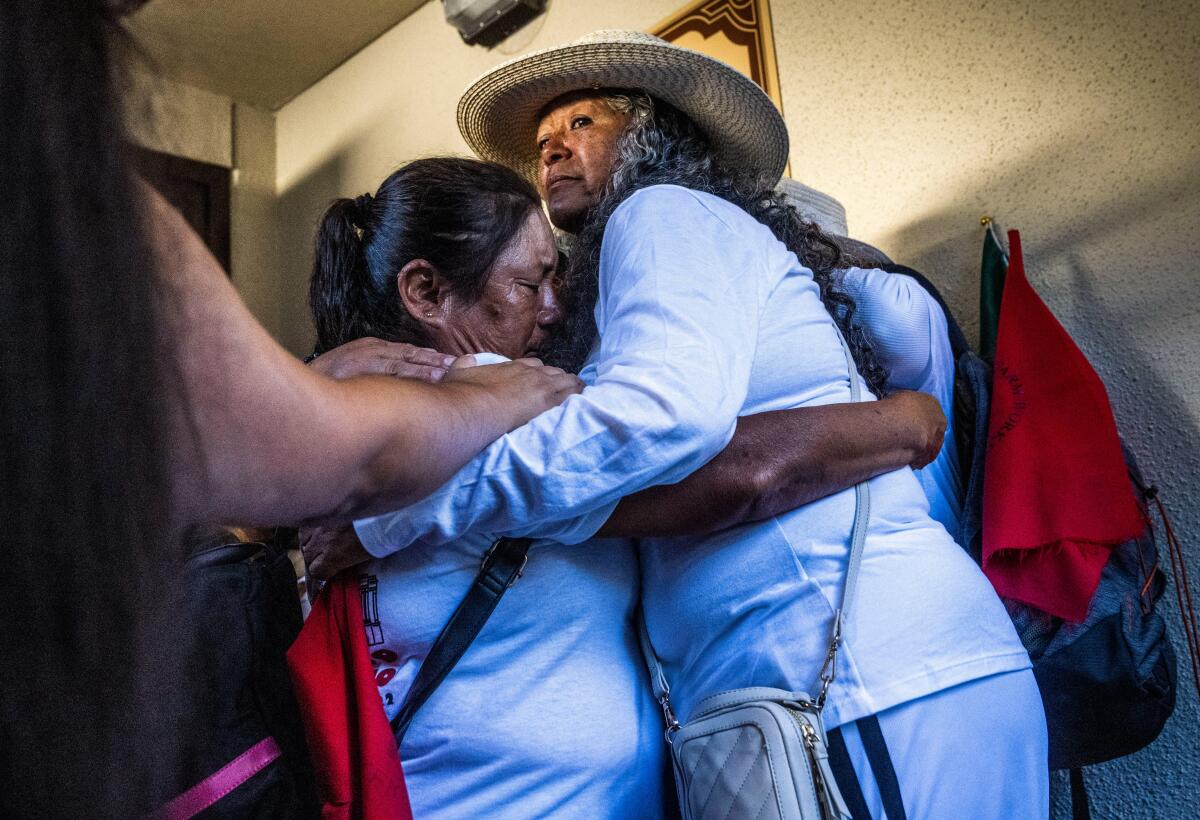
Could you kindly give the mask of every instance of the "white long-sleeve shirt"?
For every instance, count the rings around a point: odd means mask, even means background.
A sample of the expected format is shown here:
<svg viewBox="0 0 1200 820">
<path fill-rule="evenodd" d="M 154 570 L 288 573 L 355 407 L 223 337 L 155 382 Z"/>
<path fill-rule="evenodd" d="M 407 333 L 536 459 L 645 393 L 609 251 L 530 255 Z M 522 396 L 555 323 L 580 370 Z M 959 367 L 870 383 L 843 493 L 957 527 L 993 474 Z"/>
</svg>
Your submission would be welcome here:
<svg viewBox="0 0 1200 820">
<path fill-rule="evenodd" d="M 948 424 L 942 448 L 935 461 L 915 473 L 929 502 L 931 517 L 943 525 L 953 538 L 959 533 L 962 507 L 960 466 L 953 421 L 955 362 L 947 331 L 947 320 L 941 305 L 912 277 L 874 269 L 850 268 L 841 275 L 840 286 L 856 303 L 855 322 L 868 329 L 877 358 L 889 373 L 888 388 L 922 391 L 938 399 Z"/>
<path fill-rule="evenodd" d="M 404 510 L 355 524 L 369 552 L 381 557 L 418 539 L 427 544 L 445 543 L 466 534 L 532 534 L 568 543 L 583 542 L 604 522 L 620 497 L 651 485 L 677 481 L 711 458 L 729 441 L 737 416 L 784 408 L 849 401 L 849 376 L 833 322 L 821 304 L 811 273 L 763 226 L 728 201 L 674 186 L 656 186 L 635 193 L 612 214 L 602 246 L 597 326 L 601 337 L 584 373 L 587 389 L 494 444 L 433 496 Z M 848 490 L 773 519 L 697 539 L 661 539 L 643 542 L 643 604 L 652 639 L 666 667 L 681 718 L 704 696 L 748 684 L 808 690 L 816 680 L 844 577 L 854 497 Z M 838 677 L 825 708 L 830 727 L 968 680 L 1030 665 L 1002 606 L 977 568 L 932 519 L 919 484 L 907 468 L 871 481 L 872 514 L 860 579 L 859 605 L 849 621 Z"/>
</svg>

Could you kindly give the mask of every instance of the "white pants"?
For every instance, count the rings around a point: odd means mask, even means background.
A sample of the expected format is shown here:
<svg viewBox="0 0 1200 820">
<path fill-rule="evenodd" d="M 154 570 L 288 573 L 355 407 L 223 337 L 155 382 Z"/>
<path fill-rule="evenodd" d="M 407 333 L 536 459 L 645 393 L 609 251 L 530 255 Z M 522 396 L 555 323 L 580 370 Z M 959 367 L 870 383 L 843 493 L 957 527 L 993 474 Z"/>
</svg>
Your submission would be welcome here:
<svg viewBox="0 0 1200 820">
<path fill-rule="evenodd" d="M 856 819 L 897 820 L 960 820 L 1021 820 L 1028 818 L 1046 819 L 1049 813 L 1049 784 L 1046 725 L 1041 698 L 1031 669 L 985 677 L 892 708 L 830 731 L 830 754 L 840 788 Z M 895 775 L 889 774 L 888 757 Z M 897 811 L 897 798 L 904 812 Z"/>
</svg>

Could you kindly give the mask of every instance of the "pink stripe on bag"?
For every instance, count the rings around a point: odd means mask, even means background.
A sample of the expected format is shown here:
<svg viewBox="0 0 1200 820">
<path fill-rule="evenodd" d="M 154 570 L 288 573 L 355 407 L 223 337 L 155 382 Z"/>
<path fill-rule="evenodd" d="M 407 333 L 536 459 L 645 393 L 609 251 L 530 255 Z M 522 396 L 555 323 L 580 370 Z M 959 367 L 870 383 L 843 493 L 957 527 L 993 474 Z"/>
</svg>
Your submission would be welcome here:
<svg viewBox="0 0 1200 820">
<path fill-rule="evenodd" d="M 266 737 L 229 763 L 199 783 L 170 801 L 148 816 L 153 820 L 187 820 L 211 806 L 223 797 L 250 779 L 281 755 L 281 750 L 273 737 Z"/>
</svg>

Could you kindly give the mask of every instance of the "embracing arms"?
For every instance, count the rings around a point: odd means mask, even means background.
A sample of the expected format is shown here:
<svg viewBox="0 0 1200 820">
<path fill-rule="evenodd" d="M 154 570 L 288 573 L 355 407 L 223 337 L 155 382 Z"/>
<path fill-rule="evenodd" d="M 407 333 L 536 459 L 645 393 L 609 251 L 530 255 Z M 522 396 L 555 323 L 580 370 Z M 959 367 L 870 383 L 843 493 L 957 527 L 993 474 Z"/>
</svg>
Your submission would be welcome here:
<svg viewBox="0 0 1200 820">
<path fill-rule="evenodd" d="M 780 514 L 888 471 L 907 466 L 920 470 L 938 456 L 947 427 L 946 414 L 952 410 L 940 378 L 953 374 L 953 362 L 940 366 L 934 361 L 935 339 L 946 340 L 945 319 L 926 291 L 912 278 L 875 269 L 854 268 L 843 272 L 839 284 L 856 301 L 856 320 L 868 328 L 876 354 L 889 373 L 889 388 L 900 388 L 881 401 L 786 410 L 740 418 L 734 440 L 714 460 L 679 484 L 653 487 L 624 499 L 602 529 L 600 535 L 638 537 L 702 534 Z M 917 389 L 939 393 L 940 398 Z"/>
<path fill-rule="evenodd" d="M 740 240 L 714 211 L 726 206 L 682 188 L 664 186 L 635 192 L 609 219 L 601 255 L 600 291 L 595 311 L 598 343 L 583 378 L 594 377 L 585 391 L 498 440 L 428 498 L 392 514 L 354 521 L 366 551 L 381 557 L 419 540 L 434 546 L 457 539 L 467 532 L 533 535 L 571 544 L 591 538 L 623 497 L 653 485 L 675 483 L 710 460 L 729 443 L 748 389 L 754 347 L 767 286 L 758 247 Z M 754 272 L 742 282 L 738 272 Z"/>
<path fill-rule="evenodd" d="M 729 527 L 769 518 L 895 469 L 924 466 L 938 454 L 946 421 L 935 399 L 923 393 L 900 391 L 878 402 L 836 404 L 768 412 L 739 419 L 733 440 L 713 460 L 676 484 L 651 487 L 624 498 L 596 535 L 600 537 L 666 537 L 708 534 Z M 304 529 L 300 538 L 310 575 L 323 579 L 369 558 L 351 527 Z M 371 355 L 395 356 L 397 368 L 429 352 L 418 352 L 404 345 L 392 345 L 390 351 L 376 345 Z M 340 366 L 353 367 L 345 357 Z"/>
<path fill-rule="evenodd" d="M 173 505 L 178 522 L 269 524 L 345 519 L 412 503 L 450 478 L 459 467 L 495 438 L 559 402 L 579 387 L 575 377 L 525 362 L 464 372 L 437 385 L 377 377 L 335 382 L 304 367 L 279 346 L 251 316 L 220 267 L 177 212 L 149 187 L 143 186 L 163 287 L 161 314 L 174 377 L 170 431 Z"/>
<path fill-rule="evenodd" d="M 571 543 L 591 537 L 609 518 L 621 498 L 653 486 L 677 482 L 715 456 L 731 439 L 744 398 L 751 354 L 746 342 L 755 338 L 762 296 L 756 278 L 736 276 L 760 263 L 755 257 L 738 258 L 740 247 L 719 219 L 680 189 L 638 192 L 613 217 L 603 253 L 607 265 L 596 314 L 602 337 L 593 366 L 597 379 L 585 392 L 498 442 L 429 498 L 406 510 L 355 523 L 368 551 L 383 556 L 419 539 L 438 545 L 470 531 L 537 535 Z M 895 450 L 896 439 L 888 439 L 891 456 L 883 459 L 835 443 L 777 473 L 801 503 L 884 471 L 914 462 L 914 451 L 927 449 L 934 435 L 922 431 L 916 443 Z M 841 449 L 851 465 L 836 481 L 831 472 L 813 482 L 804 468 Z M 773 499 L 763 495 L 743 505 L 742 512 L 762 517 L 783 501 L 784 493 Z M 728 457 L 738 464 L 770 444 L 772 434 L 764 434 L 746 451 L 733 451 Z M 878 420 L 860 415 L 857 430 Z M 825 431 L 821 421 L 809 421 L 809 431 Z M 857 435 L 852 429 L 842 441 L 853 442 Z M 721 520 L 745 520 L 740 513 Z"/>
<path fill-rule="evenodd" d="M 713 460 L 677 484 L 652 487 L 624 498 L 597 535 L 601 537 L 666 537 L 707 534 L 729 527 L 770 518 L 887 472 L 909 466 L 917 469 L 929 463 L 939 452 L 947 423 L 936 400 L 926 394 L 902 391 L 876 402 L 837 404 L 775 411 L 739 418 L 733 441 Z"/>
</svg>

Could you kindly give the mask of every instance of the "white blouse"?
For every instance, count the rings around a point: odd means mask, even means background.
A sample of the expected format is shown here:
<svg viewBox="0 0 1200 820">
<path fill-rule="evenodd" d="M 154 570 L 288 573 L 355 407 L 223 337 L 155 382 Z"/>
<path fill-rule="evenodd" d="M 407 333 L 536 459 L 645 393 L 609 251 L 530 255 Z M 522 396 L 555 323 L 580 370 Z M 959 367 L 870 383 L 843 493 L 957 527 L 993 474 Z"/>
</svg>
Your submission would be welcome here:
<svg viewBox="0 0 1200 820">
<path fill-rule="evenodd" d="M 943 525 L 953 538 L 959 531 L 962 506 L 960 467 L 953 422 L 955 360 L 947 332 L 947 319 L 940 305 L 918 282 L 909 276 L 872 269 L 852 268 L 841 274 L 840 282 L 844 291 L 856 300 L 855 322 L 867 330 L 878 358 L 889 373 L 889 388 L 923 391 L 937 399 L 948 421 L 943 447 L 933 462 L 915 473 L 929 502 L 931 517 Z"/>
</svg>

